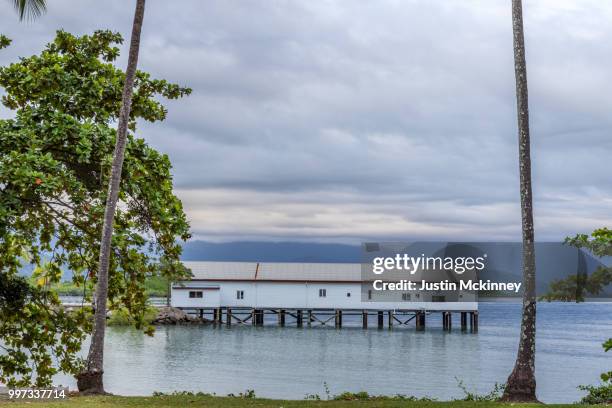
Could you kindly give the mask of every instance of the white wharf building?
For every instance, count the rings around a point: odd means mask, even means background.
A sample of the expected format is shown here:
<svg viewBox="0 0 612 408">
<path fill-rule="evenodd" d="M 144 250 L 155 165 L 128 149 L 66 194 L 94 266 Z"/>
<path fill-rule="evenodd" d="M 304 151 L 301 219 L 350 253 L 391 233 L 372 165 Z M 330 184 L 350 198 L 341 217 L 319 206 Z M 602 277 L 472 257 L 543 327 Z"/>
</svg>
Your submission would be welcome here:
<svg viewBox="0 0 612 408">
<path fill-rule="evenodd" d="M 425 315 L 434 312 L 442 312 L 444 329 L 451 329 L 452 312 L 461 313 L 461 327 L 466 330 L 468 312 L 472 329 L 477 331 L 477 302 L 474 294 L 459 292 L 452 300 L 435 292 L 417 291 L 406 291 L 380 292 L 371 289 L 373 284 L 362 280 L 361 263 L 326 263 L 206 262 L 183 262 L 193 273 L 192 279 L 171 283 L 171 306 L 202 315 L 211 311 L 215 322 L 235 323 L 264 324 L 264 313 L 277 315 L 279 324 L 284 325 L 287 316 L 299 326 L 303 324 L 334 322 L 337 327 L 342 327 L 342 315 L 362 315 L 363 326 L 367 327 L 369 315 L 377 315 L 379 327 L 383 325 L 383 318 L 389 326 L 395 324 L 405 324 L 414 319 L 418 328 L 425 328 Z"/>
</svg>

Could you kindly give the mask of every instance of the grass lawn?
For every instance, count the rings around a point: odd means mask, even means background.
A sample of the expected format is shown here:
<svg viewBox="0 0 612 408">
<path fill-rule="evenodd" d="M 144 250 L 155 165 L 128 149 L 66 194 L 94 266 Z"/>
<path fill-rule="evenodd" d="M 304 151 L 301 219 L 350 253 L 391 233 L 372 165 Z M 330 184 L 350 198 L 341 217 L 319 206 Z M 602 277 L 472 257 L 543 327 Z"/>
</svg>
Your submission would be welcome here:
<svg viewBox="0 0 612 408">
<path fill-rule="evenodd" d="M 481 402 L 465 401 L 443 402 L 413 401 L 390 399 L 379 399 L 344 401 L 290 401 L 253 398 L 225 397 L 220 397 L 193 395 L 174 395 L 170 396 L 136 397 L 107 396 L 103 397 L 73 397 L 64 401 L 19 402 L 7 403 L 7 407 L 15 408 L 36 407 L 69 408 L 88 408 L 101 407 L 112 408 L 127 407 L 131 408 L 160 407 L 275 407 L 376 407 L 384 408 L 399 407 L 409 408 L 414 407 L 429 407 L 433 408 L 442 407 L 456 408 L 485 407 L 539 407 L 543 405 L 533 404 L 503 404 L 492 402 Z M 581 405 L 569 404 L 565 405 L 547 405 L 547 407 L 568 407 L 577 408 Z"/>
<path fill-rule="evenodd" d="M 167 295 L 168 283 L 165 279 L 157 276 L 148 277 L 145 282 L 145 294 L 149 297 L 164 297 Z M 77 286 L 71 281 L 63 281 L 63 282 L 52 285 L 51 289 L 57 292 L 61 296 L 82 296 L 84 291 L 83 286 Z M 93 286 L 89 281 L 86 288 L 86 293 L 91 294 L 94 290 Z M 31 284 L 36 285 L 35 280 L 31 277 L 30 280 Z"/>
</svg>

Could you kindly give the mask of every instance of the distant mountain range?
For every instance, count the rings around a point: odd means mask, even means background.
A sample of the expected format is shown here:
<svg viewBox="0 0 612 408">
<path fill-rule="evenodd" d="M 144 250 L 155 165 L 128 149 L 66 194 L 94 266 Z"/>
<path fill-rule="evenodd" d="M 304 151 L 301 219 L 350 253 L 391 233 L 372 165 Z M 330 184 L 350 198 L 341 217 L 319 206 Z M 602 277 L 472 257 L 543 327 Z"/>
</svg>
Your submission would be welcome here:
<svg viewBox="0 0 612 408">
<path fill-rule="evenodd" d="M 360 245 L 288 242 L 242 242 L 214 243 L 202 241 L 191 241 L 184 245 L 182 259 L 186 261 L 232 261 L 255 262 L 297 262 L 358 263 L 364 261 Z M 547 292 L 551 281 L 579 273 L 591 273 L 599 266 L 612 264 L 611 259 L 597 259 L 584 252 L 561 243 L 547 242 L 536 243 L 537 293 L 541 295 Z M 522 277 L 522 245 L 518 242 L 492 243 L 475 243 L 452 245 L 446 248 L 446 256 L 460 256 L 475 255 L 479 252 L 488 254 L 488 270 L 480 278 L 496 281 L 520 281 Z M 412 244 L 406 249 L 413 255 L 424 253 L 428 255 L 439 254 L 440 243 L 421 242 Z M 603 297 L 612 297 L 612 288 L 608 288 Z"/>
<path fill-rule="evenodd" d="M 234 261 L 257 262 L 299 262 L 350 263 L 361 262 L 360 245 L 292 242 L 240 242 L 214 243 L 203 241 L 192 241 L 184 244 L 182 260 L 187 261 Z"/>
<path fill-rule="evenodd" d="M 201 241 L 191 241 L 183 245 L 182 261 L 228 261 L 261 262 L 350 263 L 359 263 L 364 260 L 360 245 L 294 242 L 238 242 L 216 243 Z M 552 280 L 563 278 L 571 274 L 582 273 L 591 273 L 600 265 L 612 265 L 612 259 L 597 259 L 583 252 L 561 243 L 543 242 L 536 244 L 537 294 L 545 294 Z M 474 255 L 480 253 L 488 253 L 488 271 L 481 278 L 499 281 L 520 281 L 522 276 L 522 245 L 518 243 L 471 243 L 449 246 L 444 249 L 446 256 L 459 256 Z M 428 254 L 440 254 L 440 243 L 421 242 L 408 245 L 407 250 L 411 255 Z M 30 275 L 33 268 L 29 265 L 22 269 L 22 275 Z M 612 288 L 608 287 L 603 297 L 612 297 Z M 64 271 L 64 279 L 70 279 L 71 271 Z"/>
</svg>

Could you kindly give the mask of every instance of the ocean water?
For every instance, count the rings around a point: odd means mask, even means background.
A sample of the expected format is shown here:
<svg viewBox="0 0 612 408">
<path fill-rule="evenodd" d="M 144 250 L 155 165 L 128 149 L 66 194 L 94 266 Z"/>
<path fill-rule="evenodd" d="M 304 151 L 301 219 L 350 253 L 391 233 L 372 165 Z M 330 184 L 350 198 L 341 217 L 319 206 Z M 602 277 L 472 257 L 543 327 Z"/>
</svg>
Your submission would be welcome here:
<svg viewBox="0 0 612 408">
<path fill-rule="evenodd" d="M 170 392 L 180 390 L 199 391 L 223 395 L 253 389 L 259 397 L 302 399 L 307 394 L 318 394 L 325 399 L 325 383 L 332 395 L 345 391 L 367 391 L 371 394 L 429 396 L 443 400 L 463 397 L 457 381 L 462 381 L 469 390 L 481 393 L 489 392 L 496 382 L 503 383 L 512 369 L 517 349 L 520 318 L 520 304 L 512 302 L 480 303 L 479 333 L 460 333 L 458 316 L 454 316 L 452 333 L 442 331 L 440 314 L 429 315 L 425 332 L 415 332 L 413 321 L 407 327 L 379 330 L 375 328 L 375 317 L 371 317 L 369 330 L 360 329 L 360 318 L 344 318 L 342 329 L 319 327 L 277 327 L 272 323 L 263 327 L 243 326 L 175 326 L 159 327 L 154 337 L 149 337 L 129 328 L 109 327 L 105 353 L 105 385 L 109 392 L 126 395 L 148 395 L 156 391 Z M 597 383 L 601 372 L 612 369 L 612 353 L 604 353 L 600 343 L 612 336 L 612 303 L 539 303 L 538 308 L 536 370 L 539 399 L 545 402 L 575 402 L 584 394 L 576 388 L 581 384 Z M 57 383 L 75 387 L 74 379 L 58 375 Z"/>
</svg>

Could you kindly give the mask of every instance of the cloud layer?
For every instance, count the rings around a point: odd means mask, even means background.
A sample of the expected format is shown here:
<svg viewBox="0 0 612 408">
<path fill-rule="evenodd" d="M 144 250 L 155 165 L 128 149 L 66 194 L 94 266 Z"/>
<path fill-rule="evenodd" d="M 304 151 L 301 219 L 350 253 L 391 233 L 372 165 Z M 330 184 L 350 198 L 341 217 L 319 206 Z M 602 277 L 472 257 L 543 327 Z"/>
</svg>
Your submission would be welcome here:
<svg viewBox="0 0 612 408">
<path fill-rule="evenodd" d="M 519 240 L 520 222 L 511 21 L 509 5 L 505 0 L 460 1 L 390 0 L 355 2 L 350 0 L 292 1 L 278 0 L 251 2 L 216 0 L 182 2 L 148 1 L 139 68 L 194 89 L 192 96 L 170 104 L 167 122 L 140 126 L 142 136 L 173 159 L 176 188 L 186 207 L 196 237 L 211 240 L 300 240 L 346 242 L 405 239 Z M 531 105 L 536 236 L 541 240 L 554 240 L 610 224 L 612 206 L 609 158 L 612 149 L 612 73 L 612 5 L 599 1 L 542 0 L 525 4 L 525 21 Z M 100 27 L 118 30 L 128 38 L 133 10 L 130 1 L 57 1 L 49 2 L 49 13 L 33 23 L 19 24 L 9 2 L 0 2 L 0 31 L 15 40 L 13 46 L 0 53 L 1 65 L 39 51 L 59 27 L 81 35 Z M 118 63 L 125 66 L 125 55 Z"/>
</svg>

